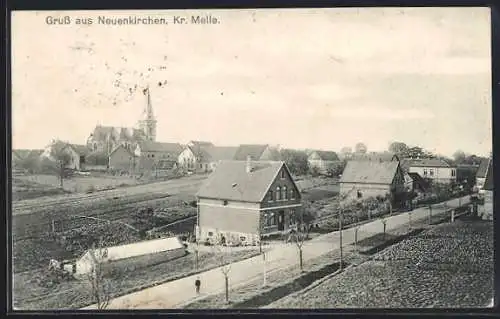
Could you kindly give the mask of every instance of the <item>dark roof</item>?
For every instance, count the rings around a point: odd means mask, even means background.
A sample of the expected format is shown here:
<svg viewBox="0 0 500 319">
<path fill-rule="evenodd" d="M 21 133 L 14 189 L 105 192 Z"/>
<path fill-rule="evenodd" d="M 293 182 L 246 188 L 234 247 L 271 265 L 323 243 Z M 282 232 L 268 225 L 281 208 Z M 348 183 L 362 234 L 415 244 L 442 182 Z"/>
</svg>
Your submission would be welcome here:
<svg viewBox="0 0 500 319">
<path fill-rule="evenodd" d="M 377 162 L 384 161 L 392 161 L 395 154 L 390 152 L 372 152 L 368 153 L 362 154 L 353 153 L 352 155 L 352 159 L 356 161 L 379 161 Z"/>
<path fill-rule="evenodd" d="M 409 167 L 453 167 L 448 162 L 442 159 L 435 158 L 433 159 L 413 159 L 409 160 L 409 164 L 408 162 Z"/>
<path fill-rule="evenodd" d="M 485 182 L 483 188 L 485 190 L 492 191 L 493 189 L 493 178 L 494 180 L 493 171 L 493 167 L 492 162 L 490 159 L 486 175 Z"/>
<path fill-rule="evenodd" d="M 177 156 L 178 155 L 183 151 L 182 146 L 178 143 L 164 143 L 158 142 L 144 141 L 139 144 L 141 151 L 148 152 L 157 152 L 168 153 L 173 154 Z"/>
<path fill-rule="evenodd" d="M 481 178 L 485 178 L 486 176 L 490 160 L 489 158 L 487 159 L 482 159 L 480 163 L 479 167 L 476 173 L 476 177 Z"/>
<path fill-rule="evenodd" d="M 238 149 L 238 147 L 234 147 L 228 146 L 230 147 L 222 146 L 209 146 L 211 147 L 207 147 L 203 148 L 203 152 L 201 157 L 206 156 L 206 158 L 202 158 L 202 160 L 206 160 L 211 162 L 227 160 L 231 160 L 234 158 L 235 154 Z"/>
<path fill-rule="evenodd" d="M 429 185 L 429 183 L 417 173 L 413 173 L 411 172 L 407 174 L 412 178 L 414 182 L 421 186 L 421 188 L 425 190 Z"/>
<path fill-rule="evenodd" d="M 327 151 L 317 150 L 311 153 L 311 154 L 315 152 L 319 156 L 321 160 L 328 161 L 338 161 L 339 159 L 335 151 Z"/>
<path fill-rule="evenodd" d="M 399 166 L 399 162 L 395 161 L 386 162 L 370 161 L 349 161 L 344 170 L 340 182 L 343 183 L 352 183 L 375 184 L 391 184 Z"/>
<path fill-rule="evenodd" d="M 84 145 L 74 144 L 70 144 L 71 147 L 80 155 L 86 156 L 87 155 L 91 152 L 90 151 L 88 147 Z"/>
<path fill-rule="evenodd" d="M 210 146 L 214 146 L 215 145 L 211 142 L 205 141 L 190 141 L 188 144 L 195 146 L 204 147 Z"/>
<path fill-rule="evenodd" d="M 133 152 L 126 148 L 122 145 L 119 145 L 115 147 L 110 153 L 110 155 L 114 153 L 116 151 L 121 148 L 123 149 L 130 154 L 130 155 L 135 156 L 135 154 Z"/>
<path fill-rule="evenodd" d="M 273 161 L 252 161 L 253 171 L 247 174 L 246 167 L 247 163 L 244 161 L 221 161 L 217 168 L 208 178 L 197 193 L 198 197 L 241 201 L 250 202 L 261 202 L 265 196 L 269 188 L 282 167 L 286 167 L 283 162 Z"/>
<path fill-rule="evenodd" d="M 123 127 L 103 126 L 97 125 L 94 130 L 92 134 L 91 134 L 95 140 L 106 141 L 109 135 L 109 138 L 115 140 L 142 141 L 145 137 L 144 133 L 141 129 Z"/>
<path fill-rule="evenodd" d="M 264 144 L 265 145 L 251 144 L 241 144 L 238 148 L 235 154 L 233 159 L 239 161 L 243 161 L 248 159 L 246 158 L 250 155 L 253 160 L 259 160 L 264 152 L 269 146 L 270 145 Z"/>
</svg>

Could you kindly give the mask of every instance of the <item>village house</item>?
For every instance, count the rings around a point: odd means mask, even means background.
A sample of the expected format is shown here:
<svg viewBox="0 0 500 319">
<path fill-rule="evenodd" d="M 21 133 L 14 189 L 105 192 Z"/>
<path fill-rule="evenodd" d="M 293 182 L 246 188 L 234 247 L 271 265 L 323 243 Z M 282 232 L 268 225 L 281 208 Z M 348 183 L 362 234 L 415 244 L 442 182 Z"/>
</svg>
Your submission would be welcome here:
<svg viewBox="0 0 500 319">
<path fill-rule="evenodd" d="M 188 171 L 200 173 L 206 173 L 214 170 L 219 162 L 225 160 L 232 160 L 237 149 L 237 147 L 227 146 L 216 146 L 208 142 L 196 144 L 190 142 L 183 150 L 178 159 L 179 165 Z"/>
<path fill-rule="evenodd" d="M 488 159 L 482 159 L 476 173 L 476 186 L 479 190 L 483 189 L 485 182 L 488 169 L 489 166 L 491 161 L 490 158 L 486 158 Z"/>
<path fill-rule="evenodd" d="M 390 195 L 393 200 L 396 200 L 406 193 L 404 174 L 398 161 L 380 162 L 382 161 L 349 161 L 344 170 L 340 182 L 340 193 L 345 195 L 349 198 L 375 198 L 378 196 L 383 197 Z"/>
<path fill-rule="evenodd" d="M 442 159 L 434 158 L 432 159 L 414 159 L 408 160 L 406 164 L 405 164 L 408 168 L 408 172 L 414 173 L 418 173 L 422 177 L 430 180 L 437 183 L 443 183 L 448 184 L 456 181 L 457 179 L 456 168 L 449 163 Z"/>
<path fill-rule="evenodd" d="M 417 173 L 406 173 L 411 177 L 413 185 L 412 186 L 412 190 L 419 193 L 424 193 L 428 190 L 429 186 L 427 182 Z"/>
<path fill-rule="evenodd" d="M 301 215 L 301 195 L 285 163 L 278 161 L 254 161 L 249 158 L 245 161 L 222 161 L 217 168 L 204 183 L 197 194 L 198 208 L 198 218 L 196 234 L 198 240 L 202 242 L 214 242 L 224 237 L 227 243 L 250 245 L 258 244 L 261 238 L 273 234 L 283 234 L 294 228 Z"/>
<path fill-rule="evenodd" d="M 134 171 L 136 164 L 136 157 L 134 153 L 122 145 L 118 145 L 114 150 L 112 150 L 109 156 L 109 168 L 113 170 L 127 171 L 130 172 Z"/>
<path fill-rule="evenodd" d="M 83 169 L 86 161 L 86 156 L 88 155 L 89 151 L 84 145 L 72 144 L 58 140 L 54 140 L 46 147 L 40 156 L 42 158 L 46 158 L 52 161 L 58 161 L 64 159 L 65 163 L 65 168 L 77 170 Z"/>
<path fill-rule="evenodd" d="M 329 170 L 335 169 L 336 165 L 340 165 L 340 161 L 336 153 L 332 151 L 327 151 L 315 150 L 309 154 L 308 159 L 308 163 L 310 168 L 312 169 L 316 168 L 320 174 L 328 174 Z"/>
<path fill-rule="evenodd" d="M 260 161 L 282 161 L 281 156 L 278 147 L 273 147 L 267 144 L 263 145 L 255 144 L 241 144 L 236 151 L 235 155 L 234 155 L 233 159 L 237 161 L 245 161 L 250 155 L 253 160 Z"/>
<path fill-rule="evenodd" d="M 158 142 L 144 141 L 137 146 L 134 153 L 136 155 L 138 162 L 135 167 L 140 171 L 157 170 L 170 170 L 176 168 L 179 155 L 182 153 L 182 146 L 177 143 L 162 143 Z"/>
<path fill-rule="evenodd" d="M 177 237 L 171 237 L 161 239 L 151 240 L 111 247 L 107 247 L 98 249 L 91 249 L 84 253 L 81 258 L 70 264 L 63 265 L 64 269 L 78 277 L 89 274 L 98 263 L 101 263 L 103 272 L 120 270 L 118 271 L 129 272 L 152 265 L 154 265 L 184 256 L 186 252 L 185 246 L 181 243 Z"/>
</svg>

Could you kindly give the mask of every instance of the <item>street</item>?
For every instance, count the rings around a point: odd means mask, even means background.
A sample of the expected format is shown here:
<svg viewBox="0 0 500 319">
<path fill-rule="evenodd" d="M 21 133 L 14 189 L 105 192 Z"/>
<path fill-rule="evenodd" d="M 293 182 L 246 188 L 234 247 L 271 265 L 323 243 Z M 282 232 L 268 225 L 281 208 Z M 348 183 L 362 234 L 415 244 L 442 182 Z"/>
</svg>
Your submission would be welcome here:
<svg viewBox="0 0 500 319">
<path fill-rule="evenodd" d="M 208 295 L 224 292 L 224 277 L 219 267 L 199 274 L 183 278 L 137 292 L 116 298 L 111 301 L 107 309 L 166 309 L 179 308 L 195 299 Z M 230 287 L 247 283 L 256 278 L 263 276 L 263 259 L 261 255 L 232 264 L 229 276 Z M 298 262 L 297 246 L 293 243 L 274 245 L 267 251 L 266 266 L 267 272 L 276 271 Z M 339 248 L 339 232 L 337 231 L 314 238 L 303 244 L 303 259 L 305 263 L 309 260 Z M 392 230 L 408 224 L 410 216 L 412 221 L 422 220 L 428 218 L 429 212 L 425 206 L 411 212 L 407 212 L 387 218 L 386 231 Z M 359 227 L 358 232 L 358 240 L 365 239 L 383 231 L 383 223 L 379 220 L 374 220 Z M 354 241 L 355 228 L 343 230 L 343 245 L 351 245 Z M 432 214 L 435 216 L 445 211 L 445 205 L 438 204 L 433 206 Z M 201 295 L 196 297 L 194 282 L 199 277 L 201 281 Z M 458 207 L 460 199 L 454 199 L 447 202 L 446 209 Z M 468 204 L 468 196 L 461 198 L 461 205 Z M 94 305 L 82 309 L 95 309 Z"/>
</svg>

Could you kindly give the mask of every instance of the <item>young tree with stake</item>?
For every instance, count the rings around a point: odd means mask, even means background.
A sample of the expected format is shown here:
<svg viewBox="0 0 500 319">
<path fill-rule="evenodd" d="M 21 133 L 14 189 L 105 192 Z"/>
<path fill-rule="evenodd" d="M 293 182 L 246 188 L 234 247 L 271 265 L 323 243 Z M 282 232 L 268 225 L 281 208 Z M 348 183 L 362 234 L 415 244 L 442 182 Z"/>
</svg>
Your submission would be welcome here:
<svg viewBox="0 0 500 319">
<path fill-rule="evenodd" d="M 223 246 L 218 243 L 212 247 L 215 251 L 215 255 L 219 266 L 222 273 L 224 277 L 225 285 L 225 299 L 226 303 L 229 303 L 229 273 L 231 269 L 232 262 L 230 254 L 231 256 L 230 246 Z"/>
<path fill-rule="evenodd" d="M 96 303 L 97 310 L 103 310 L 107 308 L 110 302 L 111 298 L 111 287 L 110 282 L 105 276 L 104 262 L 107 256 L 107 248 L 104 247 L 103 242 L 101 237 L 96 247 L 94 244 L 95 248 L 89 251 L 92 258 L 92 264 L 91 269 L 87 276 L 88 281 L 90 285 L 92 297 Z"/>
<path fill-rule="evenodd" d="M 309 236 L 309 232 L 310 228 L 303 220 L 303 218 L 302 218 L 297 228 L 297 230 L 293 236 L 294 236 L 294 241 L 296 245 L 298 250 L 299 260 L 299 264 L 301 272 L 303 272 L 303 247 L 305 240 L 307 240 Z"/>
</svg>

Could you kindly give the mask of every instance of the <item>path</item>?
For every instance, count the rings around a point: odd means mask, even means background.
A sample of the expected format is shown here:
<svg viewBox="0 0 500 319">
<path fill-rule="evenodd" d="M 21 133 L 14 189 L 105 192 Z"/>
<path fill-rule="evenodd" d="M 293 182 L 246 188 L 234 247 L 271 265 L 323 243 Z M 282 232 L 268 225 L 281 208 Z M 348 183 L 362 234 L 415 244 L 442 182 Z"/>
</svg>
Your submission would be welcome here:
<svg viewBox="0 0 500 319">
<path fill-rule="evenodd" d="M 179 308 L 196 298 L 194 283 L 197 276 L 202 281 L 201 297 L 219 293 L 224 291 L 224 277 L 219 267 L 199 274 L 183 278 L 114 299 L 110 303 L 107 309 L 166 309 Z M 232 264 L 229 276 L 230 286 L 240 285 L 261 277 L 263 273 L 263 259 L 261 255 Z M 267 257 L 266 268 L 268 272 L 276 271 L 298 262 L 297 246 L 293 244 L 285 244 L 278 246 L 274 246 L 266 253 Z M 303 249 L 303 257 L 304 263 L 314 258 L 339 248 L 339 231 L 317 237 L 305 243 Z M 386 231 L 393 230 L 408 224 L 410 213 L 412 221 L 427 219 L 429 214 L 428 208 L 420 208 L 410 212 L 403 213 L 387 218 Z M 358 240 L 370 237 L 383 231 L 383 226 L 380 220 L 374 220 L 361 226 L 358 231 Z M 354 228 L 343 230 L 343 244 L 348 245 L 354 243 Z M 443 203 L 432 206 L 433 217 L 446 211 Z M 447 202 L 447 208 L 458 207 L 459 202 L 458 198 Z M 468 204 L 468 196 L 461 199 L 461 205 Z M 95 309 L 94 305 L 82 309 Z"/>
</svg>

